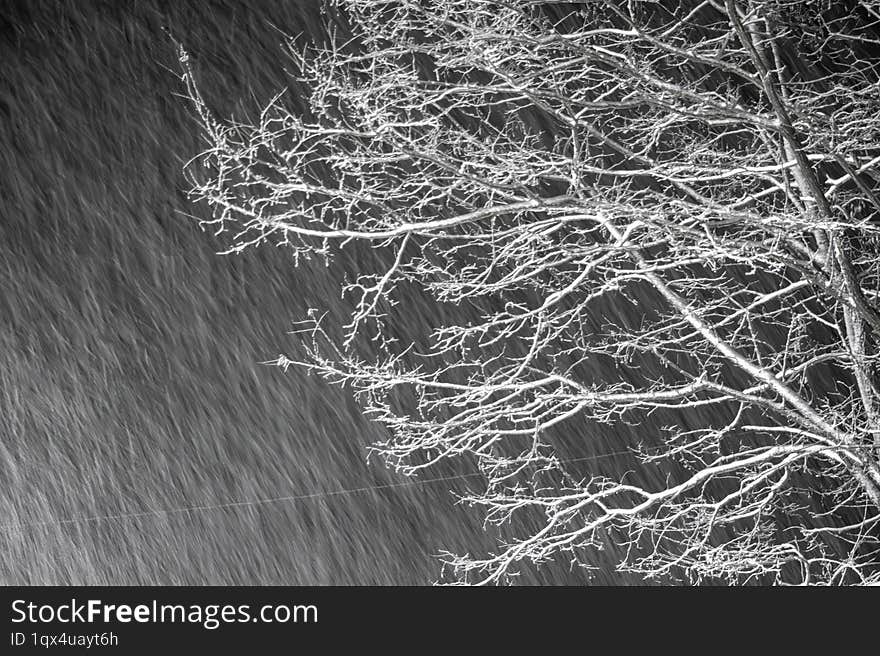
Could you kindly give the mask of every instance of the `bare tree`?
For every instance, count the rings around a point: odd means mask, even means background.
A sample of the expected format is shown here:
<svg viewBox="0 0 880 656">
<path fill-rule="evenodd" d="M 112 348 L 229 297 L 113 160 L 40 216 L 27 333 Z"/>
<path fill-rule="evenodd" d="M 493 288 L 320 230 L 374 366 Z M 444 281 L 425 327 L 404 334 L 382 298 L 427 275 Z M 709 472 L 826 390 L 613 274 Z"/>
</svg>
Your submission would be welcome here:
<svg viewBox="0 0 880 656">
<path fill-rule="evenodd" d="M 468 498 L 493 522 L 506 523 L 523 513 L 538 513 L 541 526 L 485 555 L 444 555 L 457 581 L 473 583 L 504 582 L 525 562 L 538 563 L 562 555 L 583 566 L 610 535 L 628 548 L 620 568 L 656 578 L 804 583 L 876 583 L 880 487 L 880 414 L 876 370 L 880 337 L 878 239 L 880 160 L 879 2 L 826 3 L 797 0 L 596 0 L 580 3 L 491 0 L 338 0 L 333 3 L 353 34 L 317 48 L 288 43 L 293 68 L 309 95 L 306 111 L 292 111 L 281 95 L 251 124 L 218 121 L 204 103 L 183 50 L 184 79 L 210 145 L 192 164 L 193 196 L 214 208 L 209 226 L 232 231 L 232 252 L 267 241 L 288 246 L 297 257 L 332 256 L 361 241 L 389 252 L 388 266 L 343 285 L 356 301 L 343 335 L 314 317 L 304 325 L 310 358 L 297 363 L 354 388 L 369 414 L 389 427 L 389 440 L 375 447 L 399 470 L 412 475 L 446 459 L 465 459 L 479 467 L 486 483 Z M 716 420 L 693 430 L 678 425 L 645 441 L 644 462 L 676 461 L 666 484 L 652 489 L 600 473 L 575 479 L 544 437 L 578 416 L 599 422 L 639 421 L 650 413 L 710 410 Z M 392 338 L 402 288 L 419 288 L 445 306 L 480 307 L 480 321 L 447 321 L 420 350 Z M 840 522 L 797 521 L 781 532 L 776 519 L 800 517 L 805 479 Z M 612 361 L 620 368 L 618 379 L 596 380 L 594 364 Z M 368 358 L 356 346 L 361 335 L 378 345 Z M 608 312 L 622 304 L 630 314 Z"/>
</svg>

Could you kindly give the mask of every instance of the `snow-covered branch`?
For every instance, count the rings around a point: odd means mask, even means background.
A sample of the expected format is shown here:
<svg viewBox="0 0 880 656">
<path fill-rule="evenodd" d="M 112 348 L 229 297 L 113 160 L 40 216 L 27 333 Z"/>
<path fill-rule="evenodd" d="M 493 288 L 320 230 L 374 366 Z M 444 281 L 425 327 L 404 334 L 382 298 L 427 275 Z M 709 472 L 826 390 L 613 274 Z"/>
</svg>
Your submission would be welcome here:
<svg viewBox="0 0 880 656">
<path fill-rule="evenodd" d="M 870 2 L 845 12 L 798 0 L 549 3 L 476 0 L 339 0 L 329 3 L 354 30 L 323 48 L 286 44 L 300 83 L 311 91 L 306 112 L 292 110 L 280 93 L 253 124 L 218 121 L 199 94 L 190 61 L 182 56 L 183 78 L 203 126 L 208 148 L 191 163 L 194 198 L 213 208 L 205 224 L 230 234 L 230 252 L 266 242 L 287 245 L 297 258 L 339 257 L 360 242 L 384 251 L 384 264 L 344 285 L 357 302 L 339 340 L 333 327 L 310 319 L 299 333 L 310 357 L 295 362 L 355 390 L 369 415 L 389 427 L 389 439 L 375 447 L 394 467 L 413 475 L 450 458 L 474 464 L 485 484 L 466 499 L 499 523 L 538 517 L 540 526 L 488 555 L 446 555 L 451 574 L 462 582 L 503 582 L 525 562 L 539 563 L 563 555 L 588 568 L 591 550 L 613 539 L 627 546 L 622 568 L 659 578 L 806 583 L 876 583 L 880 469 L 880 403 L 876 372 L 880 339 L 877 174 L 880 151 L 880 78 L 870 45 L 880 30 Z M 690 414 L 704 425 L 683 422 L 644 438 L 644 467 L 667 462 L 665 483 L 651 487 L 605 473 L 598 462 L 585 477 L 554 452 L 553 431 Z M 416 288 L 447 310 L 442 324 L 404 344 L 396 327 L 408 315 L 399 290 Z M 816 502 L 833 521 L 815 523 Z"/>
</svg>

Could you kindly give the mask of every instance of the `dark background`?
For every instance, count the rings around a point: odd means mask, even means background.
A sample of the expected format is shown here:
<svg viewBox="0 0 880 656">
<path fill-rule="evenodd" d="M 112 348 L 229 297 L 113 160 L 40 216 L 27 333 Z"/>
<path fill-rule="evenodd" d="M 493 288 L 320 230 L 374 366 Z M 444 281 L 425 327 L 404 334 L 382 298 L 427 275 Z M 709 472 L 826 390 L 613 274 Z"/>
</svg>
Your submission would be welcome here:
<svg viewBox="0 0 880 656">
<path fill-rule="evenodd" d="M 225 259 L 214 254 L 224 246 L 183 214 L 201 211 L 187 202 L 182 167 L 200 148 L 197 127 L 181 92 L 175 47 L 165 28 L 191 51 L 206 98 L 223 115 L 252 113 L 286 83 L 280 32 L 322 34 L 318 2 L 0 2 L 0 584 L 417 584 L 434 582 L 440 571 L 434 555 L 441 549 L 473 551 L 489 548 L 495 539 L 475 514 L 456 504 L 450 488 L 463 491 L 466 480 L 248 506 L 107 519 L 85 519 L 408 482 L 366 458 L 366 445 L 381 437 L 381 428 L 365 421 L 349 395 L 293 368 L 287 373 L 259 364 L 284 352 L 295 356 L 299 345 L 286 333 L 307 307 L 336 303 L 340 269 L 357 267 L 353 261 L 329 270 L 317 263 L 295 271 L 285 253 L 268 248 Z M 523 583 L 581 582 L 585 577 L 564 565 L 522 578 Z M 610 572 L 597 580 L 622 581 Z M 420 317 L 431 309 L 413 307 Z"/>
</svg>

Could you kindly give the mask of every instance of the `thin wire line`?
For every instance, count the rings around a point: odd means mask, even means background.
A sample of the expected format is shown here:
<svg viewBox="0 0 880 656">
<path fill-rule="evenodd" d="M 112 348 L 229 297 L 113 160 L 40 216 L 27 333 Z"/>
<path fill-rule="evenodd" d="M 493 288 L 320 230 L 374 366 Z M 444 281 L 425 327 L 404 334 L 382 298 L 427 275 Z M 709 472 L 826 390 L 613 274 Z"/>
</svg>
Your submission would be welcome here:
<svg viewBox="0 0 880 656">
<path fill-rule="evenodd" d="M 415 480 L 364 487 L 337 490 L 325 492 L 260 499 L 230 502 L 218 504 L 191 506 L 166 509 L 149 510 L 131 513 L 124 513 L 109 515 L 76 517 L 63 519 L 0 525 L 0 530 L 8 531 L 41 526 L 56 526 L 92 523 L 103 521 L 117 521 L 147 517 L 164 516 L 176 514 L 256 506 L 274 503 L 315 499 L 347 495 L 394 488 L 411 487 L 482 476 L 480 472 L 420 480 Z M 618 455 L 632 454 L 634 451 L 626 450 L 592 456 L 556 461 L 561 464 L 597 460 Z"/>
</svg>

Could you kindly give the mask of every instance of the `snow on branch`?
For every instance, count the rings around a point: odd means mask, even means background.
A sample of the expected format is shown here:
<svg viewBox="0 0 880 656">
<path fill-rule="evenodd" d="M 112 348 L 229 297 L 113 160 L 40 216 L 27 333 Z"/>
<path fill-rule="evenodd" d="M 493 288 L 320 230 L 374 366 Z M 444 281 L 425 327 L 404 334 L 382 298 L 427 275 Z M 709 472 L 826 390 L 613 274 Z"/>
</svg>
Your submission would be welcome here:
<svg viewBox="0 0 880 656">
<path fill-rule="evenodd" d="M 540 517 L 539 527 L 483 555 L 445 555 L 451 577 L 463 583 L 507 582 L 525 562 L 540 563 L 562 556 L 589 568 L 591 551 L 613 540 L 627 547 L 621 568 L 661 579 L 821 583 L 877 583 L 877 526 L 880 507 L 880 422 L 876 369 L 880 339 L 878 239 L 880 127 L 880 80 L 873 45 L 880 37 L 875 3 L 863 2 L 846 12 L 799 0 L 516 2 L 480 0 L 338 0 L 329 4 L 353 30 L 323 47 L 286 43 L 298 89 L 308 90 L 308 110 L 292 110 L 280 93 L 251 125 L 216 119 L 199 93 L 191 62 L 182 54 L 183 77 L 208 144 L 191 165 L 194 198 L 213 209 L 204 224 L 229 235 L 229 252 L 266 242 L 286 246 L 299 258 L 336 258 L 361 241 L 385 253 L 383 266 L 343 285 L 354 300 L 350 322 L 339 332 L 317 320 L 305 321 L 301 334 L 310 357 L 294 362 L 354 389 L 369 415 L 389 427 L 388 440 L 374 446 L 397 469 L 413 475 L 449 459 L 472 464 L 484 475 L 484 485 L 467 498 L 491 521 L 516 526 L 518 516 Z M 548 436 L 567 427 L 642 421 L 653 412 L 666 417 L 694 416 L 706 425 L 683 422 L 645 438 L 644 465 L 675 463 L 654 487 L 604 473 L 599 462 L 582 478 L 557 455 Z M 408 308 L 399 301 L 402 289 L 417 289 L 451 312 L 417 347 L 393 337 Z M 839 523 L 815 521 L 810 495 Z M 462 320 L 453 308 L 478 308 L 479 320 Z M 359 347 L 363 336 L 377 347 L 367 354 Z"/>
</svg>

